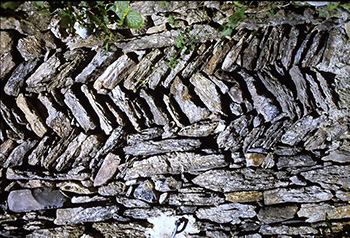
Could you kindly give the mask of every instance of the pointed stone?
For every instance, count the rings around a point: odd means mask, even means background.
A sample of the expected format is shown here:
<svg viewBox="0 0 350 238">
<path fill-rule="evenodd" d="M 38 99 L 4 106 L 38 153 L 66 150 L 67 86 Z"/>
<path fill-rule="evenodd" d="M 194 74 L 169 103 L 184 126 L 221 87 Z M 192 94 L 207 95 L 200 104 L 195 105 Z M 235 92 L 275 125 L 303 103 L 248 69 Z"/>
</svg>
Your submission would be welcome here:
<svg viewBox="0 0 350 238">
<path fill-rule="evenodd" d="M 115 175 L 116 172 L 121 160 L 118 155 L 112 154 L 114 153 L 109 153 L 105 158 L 94 180 L 94 187 L 100 186 L 104 184 Z"/>
</svg>

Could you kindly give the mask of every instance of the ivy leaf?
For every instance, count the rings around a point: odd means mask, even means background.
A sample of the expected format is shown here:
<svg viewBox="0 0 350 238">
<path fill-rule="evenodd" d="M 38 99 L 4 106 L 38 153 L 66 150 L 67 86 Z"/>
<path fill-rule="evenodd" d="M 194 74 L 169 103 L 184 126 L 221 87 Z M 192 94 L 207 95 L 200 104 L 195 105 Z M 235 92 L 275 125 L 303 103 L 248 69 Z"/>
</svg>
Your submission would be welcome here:
<svg viewBox="0 0 350 238">
<path fill-rule="evenodd" d="M 9 2 L 5 2 L 1 3 L 1 8 L 6 9 L 16 10 L 22 3 L 23 2 L 17 1 L 7 1 Z"/>
<path fill-rule="evenodd" d="M 129 1 L 116 1 L 116 3 L 115 3 L 118 9 L 118 11 L 123 12 L 127 9 L 129 8 Z"/>
<path fill-rule="evenodd" d="M 141 13 L 135 12 L 137 11 L 130 10 L 126 16 L 125 19 L 126 25 L 130 28 L 138 28 L 142 27 L 142 18 L 140 14 Z"/>
<path fill-rule="evenodd" d="M 230 36 L 232 33 L 232 28 L 227 28 L 221 32 L 221 35 L 224 36 Z"/>
</svg>

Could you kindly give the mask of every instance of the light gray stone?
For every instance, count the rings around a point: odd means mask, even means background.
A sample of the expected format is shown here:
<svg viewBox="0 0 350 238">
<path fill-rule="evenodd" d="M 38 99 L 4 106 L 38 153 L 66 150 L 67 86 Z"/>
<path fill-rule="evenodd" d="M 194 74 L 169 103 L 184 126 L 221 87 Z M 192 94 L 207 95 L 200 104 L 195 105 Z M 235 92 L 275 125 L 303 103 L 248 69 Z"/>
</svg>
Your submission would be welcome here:
<svg viewBox="0 0 350 238">
<path fill-rule="evenodd" d="M 84 207 L 69 208 L 57 209 L 56 212 L 56 218 L 53 222 L 57 225 L 69 225 L 82 223 L 89 222 L 97 222 L 111 219 L 118 212 L 119 208 L 120 207 L 116 206 L 112 205 L 113 206 L 101 206 L 82 208 Z"/>
<path fill-rule="evenodd" d="M 240 218 L 251 218 L 255 216 L 256 216 L 255 207 L 256 206 L 236 203 L 231 203 L 229 204 L 223 204 L 215 207 L 203 208 L 199 208 L 196 212 L 196 216 L 200 219 L 204 219 L 209 220 L 216 223 L 226 223 L 230 222 L 232 224 L 238 224 L 241 222 Z"/>
<path fill-rule="evenodd" d="M 280 112 L 279 108 L 275 106 L 273 100 L 270 98 L 258 93 L 258 90 L 256 85 L 255 84 L 255 79 L 245 71 L 241 71 L 238 73 L 240 73 L 246 83 L 248 89 L 252 98 L 254 106 L 258 113 L 262 115 L 267 122 L 274 121 L 281 112 Z"/>
<path fill-rule="evenodd" d="M 185 127 L 181 128 L 177 134 L 181 136 L 192 137 L 206 137 L 210 135 L 215 133 L 215 131 L 219 125 L 219 122 L 217 121 L 199 121 L 199 122 L 189 125 Z"/>
<path fill-rule="evenodd" d="M 144 141 L 146 141 L 162 137 L 163 129 L 159 127 L 151 127 L 153 128 L 148 128 L 140 131 L 140 133 L 135 134 L 131 134 L 127 135 L 127 139 L 126 137 L 127 143 L 128 145 L 132 145 L 134 144 L 141 143 Z"/>
<path fill-rule="evenodd" d="M 85 132 L 90 130 L 94 130 L 95 129 L 97 125 L 88 113 L 85 108 L 77 97 L 70 88 L 64 95 L 64 101 L 68 107 L 71 111 L 74 117 L 78 122 Z"/>
<path fill-rule="evenodd" d="M 319 234 L 318 230 L 314 228 L 307 226 L 302 226 L 294 227 L 282 225 L 280 226 L 276 226 L 262 225 L 260 228 L 259 232 L 264 235 L 305 235 L 310 234 L 312 235 Z"/>
<path fill-rule="evenodd" d="M 175 194 L 169 194 L 168 199 L 168 203 L 169 205 L 182 206 L 209 206 L 214 205 L 216 206 L 225 202 L 225 199 L 221 197 L 217 194 L 210 192 L 208 192 L 202 189 L 195 189 L 191 190 L 191 189 L 186 190 L 184 189 L 180 189 L 182 190 Z"/>
<path fill-rule="evenodd" d="M 173 82 L 170 89 L 171 94 L 173 95 L 176 101 L 179 105 L 184 114 L 186 115 L 190 122 L 190 123 L 194 123 L 205 119 L 209 117 L 210 113 L 211 112 L 207 109 L 196 105 L 193 101 L 189 91 L 187 87 L 181 81 L 179 77 L 176 77 Z"/>
<path fill-rule="evenodd" d="M 106 135 L 110 135 L 110 134 L 113 129 L 113 123 L 114 119 L 112 115 L 101 102 L 98 102 L 97 97 L 97 95 L 84 84 L 84 85 L 81 86 L 81 91 L 84 93 L 88 100 L 90 104 L 96 113 L 99 119 L 99 123 L 101 128 L 105 133 Z"/>
<path fill-rule="evenodd" d="M 85 227 L 82 225 L 76 225 L 74 226 L 65 226 L 52 228 L 46 229 L 36 229 L 31 233 L 27 235 L 25 235 L 29 238 L 64 238 L 68 237 L 73 238 L 81 238 L 83 235 L 85 231 Z"/>
<path fill-rule="evenodd" d="M 101 74 L 103 69 L 112 64 L 112 62 L 115 58 L 117 54 L 116 52 L 107 51 L 106 53 L 105 49 L 100 49 L 96 54 L 88 65 L 75 77 L 75 81 L 77 82 L 84 83 L 90 82 L 90 81 L 95 79 L 94 76 Z"/>
<path fill-rule="evenodd" d="M 238 169 L 234 171 L 222 170 L 212 170 L 202 173 L 193 179 L 192 182 L 200 186 L 214 191 L 223 192 L 228 192 L 256 190 L 265 190 L 274 188 L 279 187 L 283 187 L 288 186 L 289 182 L 287 181 L 288 177 L 286 172 L 275 172 L 270 169 L 256 169 L 244 168 L 242 169 Z M 259 183 L 255 182 L 259 180 Z"/>
<path fill-rule="evenodd" d="M 125 146 L 123 149 L 125 153 L 130 155 L 137 156 L 146 156 L 165 153 L 179 151 L 188 151 L 193 150 L 200 147 L 201 143 L 199 140 L 195 139 L 164 139 L 166 140 L 156 141 L 145 141 L 132 145 Z"/>
<path fill-rule="evenodd" d="M 19 166 L 23 165 L 23 161 L 27 154 L 38 142 L 37 140 L 28 140 L 23 142 L 11 151 L 3 165 L 4 168 Z"/>
<path fill-rule="evenodd" d="M 313 166 L 317 164 L 317 162 L 313 160 L 311 156 L 305 155 L 294 155 L 296 156 L 291 156 L 279 157 L 278 160 L 277 164 L 276 164 L 278 169 L 288 168 L 301 167 L 308 167 Z"/>
<path fill-rule="evenodd" d="M 190 152 L 184 153 L 169 153 L 164 155 L 154 156 L 150 157 L 146 159 L 134 162 L 132 167 L 128 169 L 124 178 L 124 179 L 128 180 L 133 178 L 144 177 L 150 177 L 159 174 L 177 174 L 185 172 L 190 172 L 207 170 L 213 168 L 219 167 L 223 167 L 227 165 L 223 155 L 218 155 L 214 154 L 210 155 L 202 155 Z"/>
<path fill-rule="evenodd" d="M 288 205 L 281 207 L 267 206 L 262 208 L 259 212 L 257 216 L 259 220 L 265 224 L 267 224 L 279 222 L 287 220 L 292 219 L 296 213 L 298 209 L 298 205 Z"/>
<path fill-rule="evenodd" d="M 140 92 L 140 97 L 144 98 L 146 101 L 146 102 L 150 108 L 150 110 L 153 116 L 153 121 L 158 125 L 166 125 L 169 123 L 169 119 L 167 115 L 163 109 L 157 105 L 155 98 L 153 97 L 149 94 L 143 89 L 141 89 Z"/>
<path fill-rule="evenodd" d="M 116 172 L 121 160 L 119 156 L 112 153 L 109 153 L 105 158 L 94 180 L 94 185 L 95 187 L 100 186 L 104 184 L 115 175 Z"/>
<path fill-rule="evenodd" d="M 320 188 L 316 186 L 308 186 L 310 187 L 294 188 L 279 188 L 271 190 L 265 191 L 263 192 L 265 206 L 266 205 L 279 204 L 289 202 L 297 203 L 318 202 L 331 200 L 333 196 L 331 192 Z"/>
<path fill-rule="evenodd" d="M 10 210 L 14 212 L 26 212 L 38 210 L 50 209 L 62 207 L 66 199 L 58 190 L 54 190 L 49 188 L 41 187 L 43 188 L 36 188 L 32 190 L 27 189 L 15 190 L 11 191 L 8 196 L 7 202 Z"/>
<path fill-rule="evenodd" d="M 40 60 L 36 59 L 28 61 L 22 63 L 18 65 L 12 73 L 11 76 L 6 83 L 4 87 L 4 92 L 8 95 L 17 97 L 19 95 L 20 91 L 24 85 L 25 79 L 27 77 L 32 73 L 39 64 Z"/>
<path fill-rule="evenodd" d="M 120 181 L 114 181 L 112 182 L 111 182 L 98 188 L 98 192 L 100 195 L 107 196 L 111 196 L 124 195 L 126 192 L 126 187 L 125 183 L 124 183 Z"/>
<path fill-rule="evenodd" d="M 281 138 L 281 142 L 288 145 L 293 146 L 297 144 L 299 142 L 305 140 L 307 135 L 316 128 L 317 128 L 320 122 L 321 118 L 313 118 L 313 117 L 309 115 L 302 118 L 297 121 L 285 132 Z"/>
<path fill-rule="evenodd" d="M 24 114 L 26 119 L 29 123 L 32 129 L 37 136 L 42 137 L 43 137 L 46 132 L 47 132 L 47 128 L 39 112 L 38 111 L 22 93 L 20 93 L 16 99 L 16 103 L 18 107 L 19 107 Z"/>
<path fill-rule="evenodd" d="M 117 203 L 119 203 L 128 208 L 150 208 L 151 206 L 146 202 L 142 201 L 138 199 L 135 199 L 127 198 L 123 196 L 117 196 L 116 199 Z"/>
<path fill-rule="evenodd" d="M 302 204 L 301 207 L 297 213 L 299 217 L 307 217 L 306 222 L 315 223 L 315 222 L 324 221 L 326 220 L 326 216 L 327 212 L 333 209 L 334 207 L 331 205 L 323 203 L 318 204 L 310 203 L 305 203 L 307 204 Z"/>
<path fill-rule="evenodd" d="M 150 180 L 145 180 L 145 181 L 138 185 L 134 191 L 133 195 L 134 195 L 135 198 L 145 201 L 149 203 L 156 203 L 158 200 L 159 195 L 154 189 L 154 183 Z"/>
<path fill-rule="evenodd" d="M 327 166 L 323 168 L 302 172 L 300 174 L 307 180 L 313 183 L 316 183 L 322 185 L 320 186 L 326 189 L 330 189 L 336 191 L 340 189 L 341 187 L 348 188 L 349 188 L 350 183 L 345 181 L 349 180 L 350 176 L 350 165 L 346 165 L 342 166 L 338 165 L 330 165 L 332 166 Z"/>
<path fill-rule="evenodd" d="M 59 187 L 61 191 L 69 192 L 72 193 L 88 195 L 90 194 L 94 194 L 98 191 L 94 188 L 90 188 L 83 186 L 81 182 L 73 181 L 66 181 L 58 183 L 57 182 L 57 187 Z"/>
<path fill-rule="evenodd" d="M 38 98 L 43 104 L 46 108 L 48 113 L 48 117 L 46 119 L 46 124 L 51 128 L 61 137 L 67 137 L 71 131 L 72 130 L 69 119 L 63 112 L 59 111 L 57 107 L 54 103 L 53 99 L 49 97 L 42 94 L 39 94 Z"/>
<path fill-rule="evenodd" d="M 325 161 L 330 161 L 340 163 L 345 163 L 350 162 L 350 152 L 347 151 L 337 150 L 329 153 L 329 155 L 322 157 L 322 160 Z"/>
</svg>

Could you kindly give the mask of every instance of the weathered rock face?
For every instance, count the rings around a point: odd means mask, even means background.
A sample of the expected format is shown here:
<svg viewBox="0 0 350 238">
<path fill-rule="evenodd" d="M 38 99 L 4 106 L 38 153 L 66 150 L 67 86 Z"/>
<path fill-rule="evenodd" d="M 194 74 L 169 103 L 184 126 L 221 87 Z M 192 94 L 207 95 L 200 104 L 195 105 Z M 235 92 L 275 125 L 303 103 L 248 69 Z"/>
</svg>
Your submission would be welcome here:
<svg viewBox="0 0 350 238">
<path fill-rule="evenodd" d="M 320 8 L 293 3 L 277 3 L 274 16 L 268 17 L 264 11 L 270 6 L 265 2 L 259 2 L 259 9 L 253 4 L 247 6 L 246 17 L 229 37 L 221 37 L 214 27 L 225 23 L 226 19 L 233 14 L 234 3 L 218 1 L 190 2 L 169 1 L 167 7 L 156 1 L 136 1 L 130 4 L 132 9 L 140 12 L 144 20 L 144 29 L 130 30 L 117 28 L 120 40 L 110 42 L 110 49 L 107 53 L 95 36 L 83 39 L 76 35 L 68 35 L 58 29 L 57 19 L 37 16 L 31 3 L 26 1 L 21 8 L 28 10 L 28 21 L 1 18 L 0 73 L 0 167 L 0 236 L 9 237 L 111 237 L 170 237 L 176 227 L 181 231 L 175 237 L 312 237 L 337 235 L 349 237 L 350 163 L 349 123 L 350 87 L 350 44 L 344 20 L 334 17 L 327 20 L 318 15 Z M 193 40 L 192 46 L 186 45 L 189 52 L 179 51 L 175 44 L 181 37 L 181 30 L 186 28 Z M 179 61 L 172 69 L 167 66 L 170 60 Z M 177 24 L 168 23 L 170 14 Z"/>
</svg>

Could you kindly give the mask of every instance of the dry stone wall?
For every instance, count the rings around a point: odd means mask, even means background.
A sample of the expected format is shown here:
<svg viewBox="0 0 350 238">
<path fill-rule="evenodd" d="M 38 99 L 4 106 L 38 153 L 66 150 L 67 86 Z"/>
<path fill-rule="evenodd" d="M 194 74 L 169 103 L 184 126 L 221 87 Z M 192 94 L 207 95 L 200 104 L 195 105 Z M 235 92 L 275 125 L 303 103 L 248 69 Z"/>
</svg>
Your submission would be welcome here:
<svg viewBox="0 0 350 238">
<path fill-rule="evenodd" d="M 30 24 L 14 19 L 1 19 L 1 76 L 0 181 L 1 196 L 0 235 L 7 237 L 170 237 L 179 218 L 187 218 L 187 226 L 175 237 L 293 237 L 348 236 L 350 221 L 349 191 L 350 175 L 349 107 L 350 99 L 350 42 L 343 23 L 333 17 L 321 23 L 314 8 L 283 3 L 272 18 L 257 9 L 247 9 L 246 18 L 230 37 L 220 37 L 217 29 L 225 20 L 225 16 L 232 13 L 232 3 L 219 1 L 190 2 L 170 2 L 167 7 L 155 2 L 135 2 L 131 6 L 143 16 L 145 28 L 138 30 L 120 29 L 120 37 L 106 53 L 94 35 L 84 40 L 77 36 L 68 35 L 58 29 L 57 19 L 41 18 L 33 13 L 28 20 L 42 24 Z M 175 68 L 171 69 L 167 64 L 175 51 L 174 42 L 178 34 L 177 30 L 192 25 L 191 35 L 195 37 L 195 49 L 188 54 L 182 53 Z M 171 13 L 178 23 L 175 27 L 166 22 Z"/>
</svg>

